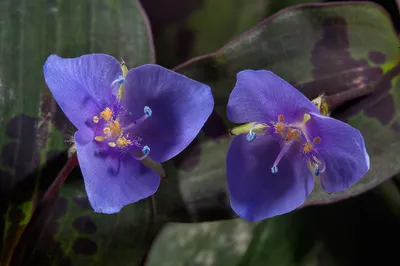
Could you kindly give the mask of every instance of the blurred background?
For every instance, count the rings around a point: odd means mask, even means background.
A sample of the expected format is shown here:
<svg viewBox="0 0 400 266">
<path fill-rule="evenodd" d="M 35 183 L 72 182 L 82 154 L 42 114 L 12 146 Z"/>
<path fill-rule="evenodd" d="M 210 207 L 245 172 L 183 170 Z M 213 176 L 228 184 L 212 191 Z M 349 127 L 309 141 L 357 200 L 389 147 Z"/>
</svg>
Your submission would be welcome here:
<svg viewBox="0 0 400 266">
<path fill-rule="evenodd" d="M 164 1 L 152 0 L 142 0 L 141 2 L 150 20 L 157 54 L 157 62 L 162 65 L 171 68 L 193 57 L 209 53 L 214 52 L 220 48 L 233 38 L 254 26 L 264 19 L 284 8 L 295 5 L 309 3 L 350 2 L 350 1 L 323 1 L 301 0 L 253 0 L 249 1 L 235 0 L 224 0 L 220 1 L 204 0 L 190 0 L 186 1 L 178 0 L 168 0 Z M 389 13 L 397 30 L 399 30 L 399 12 L 395 1 L 387 0 L 380 1 L 372 1 L 384 7 Z M 353 2 L 363 2 L 361 1 L 351 1 Z"/>
<path fill-rule="evenodd" d="M 374 1 L 375 5 L 359 1 L 340 1 L 342 5 L 328 1 L 289 0 L 130 0 L 0 0 L 0 218 L 0 265 L 67 265 L 228 266 L 311 266 L 400 265 L 400 124 L 399 33 L 400 28 L 399 3 L 388 0 Z M 103 215 L 93 213 L 86 197 L 79 168 L 75 169 L 57 195 L 50 202 L 42 203 L 41 198 L 68 159 L 69 140 L 75 130 L 55 103 L 43 80 L 42 66 L 48 55 L 55 53 L 65 57 L 74 57 L 91 52 L 104 52 L 125 60 L 130 68 L 147 63 L 156 63 L 210 85 L 216 100 L 216 109 L 194 143 L 178 157 L 164 165 L 169 176 L 155 196 L 124 208 L 118 215 Z M 228 131 L 232 125 L 226 120 L 224 107 L 238 71 L 247 68 L 272 70 L 290 82 L 311 99 L 323 92 L 337 100 L 332 116 L 347 122 L 359 129 L 365 137 L 372 164 L 371 172 L 361 181 L 344 193 L 328 195 L 317 186 L 305 207 L 291 213 L 256 223 L 250 223 L 236 218 L 230 207 L 225 181 L 224 159 L 229 142 Z M 318 70 L 330 75 L 328 79 L 318 75 Z"/>
</svg>

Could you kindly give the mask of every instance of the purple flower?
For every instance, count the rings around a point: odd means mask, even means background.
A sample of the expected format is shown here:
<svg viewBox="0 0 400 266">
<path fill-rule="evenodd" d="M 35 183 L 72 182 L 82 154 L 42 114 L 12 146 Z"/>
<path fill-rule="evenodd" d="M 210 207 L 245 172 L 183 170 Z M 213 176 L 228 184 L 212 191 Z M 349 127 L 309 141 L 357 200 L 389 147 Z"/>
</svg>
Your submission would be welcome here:
<svg viewBox="0 0 400 266">
<path fill-rule="evenodd" d="M 323 188 L 329 192 L 338 192 L 346 189 L 357 181 L 369 170 L 370 164 L 364 141 L 360 132 L 347 124 L 329 117 L 321 115 L 315 105 L 289 84 L 269 71 L 262 70 L 256 71 L 246 70 L 238 73 L 236 85 L 230 96 L 227 109 L 228 119 L 235 123 L 250 123 L 232 130 L 239 135 L 232 140 L 227 156 L 227 175 L 232 209 L 241 217 L 250 221 L 256 221 L 289 212 L 300 206 L 312 191 L 314 184 L 314 176 L 319 177 Z"/>
<path fill-rule="evenodd" d="M 112 57 L 104 54 L 92 54 L 70 59 L 64 59 L 52 54 L 44 65 L 45 80 L 54 97 L 68 118 L 78 130 L 74 137 L 80 166 L 84 179 L 86 191 L 91 205 L 96 212 L 115 213 L 127 204 L 135 202 L 154 194 L 160 184 L 160 177 L 155 171 L 143 164 L 142 160 L 150 158 L 156 162 L 164 162 L 175 156 L 188 146 L 196 136 L 211 113 L 214 103 L 210 88 L 205 85 L 157 65 L 148 64 L 129 70 Z"/>
</svg>

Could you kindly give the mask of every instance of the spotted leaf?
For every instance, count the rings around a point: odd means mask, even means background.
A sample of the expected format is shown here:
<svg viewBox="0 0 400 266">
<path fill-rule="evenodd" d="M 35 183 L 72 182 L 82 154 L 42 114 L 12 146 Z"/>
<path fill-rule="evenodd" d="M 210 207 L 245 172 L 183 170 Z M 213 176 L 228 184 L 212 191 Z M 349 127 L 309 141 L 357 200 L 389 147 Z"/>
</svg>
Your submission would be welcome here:
<svg viewBox="0 0 400 266">
<path fill-rule="evenodd" d="M 0 1 L 0 20 L 1 24 L 0 53 L 1 60 L 0 69 L 0 143 L 1 151 L 0 174 L 0 265 L 9 265 L 13 257 L 20 258 L 20 251 L 15 252 L 26 227 L 31 221 L 32 215 L 37 208 L 40 198 L 55 177 L 67 158 L 68 141 L 75 131 L 53 100 L 44 83 L 42 67 L 47 57 L 54 52 L 62 56 L 71 57 L 91 52 L 106 52 L 118 58 L 122 57 L 130 67 L 153 61 L 152 42 L 147 22 L 138 1 L 82 1 L 78 0 L 66 1 Z M 77 210 L 76 217 L 80 215 Z M 56 264 L 63 265 L 54 260 Z"/>
</svg>

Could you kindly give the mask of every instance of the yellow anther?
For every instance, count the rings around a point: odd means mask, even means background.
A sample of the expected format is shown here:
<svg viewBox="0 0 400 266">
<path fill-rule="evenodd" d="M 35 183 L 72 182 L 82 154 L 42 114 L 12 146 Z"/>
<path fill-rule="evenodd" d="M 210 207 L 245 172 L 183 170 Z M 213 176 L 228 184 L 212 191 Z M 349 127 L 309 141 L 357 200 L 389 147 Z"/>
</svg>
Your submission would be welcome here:
<svg viewBox="0 0 400 266">
<path fill-rule="evenodd" d="M 116 143 L 114 142 L 109 142 L 108 145 L 113 148 L 116 147 Z"/>
<path fill-rule="evenodd" d="M 284 123 L 279 122 L 275 124 L 275 131 L 278 133 L 282 133 L 280 134 L 284 133 L 286 127 Z"/>
<path fill-rule="evenodd" d="M 101 142 L 105 140 L 107 138 L 103 136 L 96 136 L 95 139 L 97 142 Z"/>
<path fill-rule="evenodd" d="M 118 121 L 114 121 L 108 125 L 110 130 L 111 130 L 111 132 L 112 136 L 116 137 L 121 135 L 123 132 L 121 128 L 121 126 L 119 122 Z"/>
<path fill-rule="evenodd" d="M 286 126 L 284 122 L 284 115 L 280 114 L 278 117 L 278 122 L 274 125 L 275 131 L 276 133 L 280 133 L 284 138 L 284 134 L 283 136 Z"/>
<path fill-rule="evenodd" d="M 312 151 L 313 147 L 313 144 L 309 142 L 305 144 L 304 143 L 303 151 L 304 153 L 308 153 Z"/>
<path fill-rule="evenodd" d="M 131 144 L 131 141 L 125 137 L 121 137 L 117 139 L 116 143 L 118 147 L 121 147 L 119 148 L 125 147 Z"/>
<path fill-rule="evenodd" d="M 104 119 L 105 121 L 109 121 L 112 120 L 113 116 L 113 114 L 110 108 L 106 107 L 108 108 L 103 109 L 105 110 L 100 113 L 100 117 Z"/>
<path fill-rule="evenodd" d="M 105 134 L 109 134 L 111 131 L 112 130 L 108 127 L 107 127 L 103 128 L 104 135 Z"/>
<path fill-rule="evenodd" d="M 94 116 L 93 118 L 93 122 L 96 123 L 100 122 L 99 121 L 99 117 L 98 116 Z"/>
<path fill-rule="evenodd" d="M 314 138 L 313 142 L 316 144 L 320 143 L 321 139 L 320 137 L 315 137 L 317 138 Z"/>
<path fill-rule="evenodd" d="M 290 128 L 288 128 L 286 135 L 287 141 L 291 141 L 299 138 L 300 137 L 300 133 L 299 130 Z"/>
</svg>

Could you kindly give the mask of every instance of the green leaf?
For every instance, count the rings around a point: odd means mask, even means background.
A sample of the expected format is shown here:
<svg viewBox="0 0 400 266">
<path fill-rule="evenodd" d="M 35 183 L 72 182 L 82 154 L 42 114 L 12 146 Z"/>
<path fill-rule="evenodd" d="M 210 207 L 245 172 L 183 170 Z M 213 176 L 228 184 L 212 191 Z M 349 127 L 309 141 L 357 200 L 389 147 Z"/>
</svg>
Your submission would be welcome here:
<svg viewBox="0 0 400 266">
<path fill-rule="evenodd" d="M 229 95 L 235 84 L 237 72 L 246 69 L 268 69 L 290 82 L 311 100 L 322 93 L 335 96 L 339 101 L 341 96 L 358 95 L 366 90 L 374 93 L 348 108 L 344 105 L 333 113 L 334 116 L 348 122 L 363 133 L 371 159 L 371 171 L 351 188 L 341 193 L 326 194 L 318 183 L 305 205 L 329 203 L 356 195 L 372 188 L 400 171 L 400 153 L 400 137 L 398 119 L 400 112 L 400 84 L 397 66 L 393 71 L 388 71 L 398 64 L 400 58 L 399 41 L 388 16 L 379 6 L 369 3 L 343 3 L 341 4 L 312 4 L 289 8 L 281 11 L 226 45 L 215 53 L 197 58 L 179 66 L 174 70 L 211 86 L 216 103 L 215 111 L 203 129 L 203 133 L 185 153 L 174 162 L 178 169 L 176 174 L 180 181 L 180 190 L 186 203 L 192 213 L 202 212 L 204 205 L 210 210 L 218 210 L 229 216 L 229 204 L 222 204 L 217 199 L 228 196 L 225 181 L 225 157 L 230 141 L 227 131 L 234 125 L 226 119 L 226 106 Z"/>
<path fill-rule="evenodd" d="M 152 21 L 152 27 L 156 37 L 155 42 L 157 54 L 157 62 L 163 66 L 172 67 L 192 57 L 207 53 L 213 52 L 232 38 L 240 34 L 244 31 L 255 25 L 264 18 L 287 6 L 310 2 L 320 2 L 309 0 L 281 0 L 277 1 L 259 0 L 205 0 L 200 2 L 196 0 L 166 0 L 162 1 L 154 0 L 143 0 L 143 4 Z M 171 8 L 171 6 L 179 6 L 179 9 Z"/>
<path fill-rule="evenodd" d="M 377 265 L 389 265 L 398 258 L 396 247 L 390 240 L 396 241 L 400 235 L 398 219 L 373 192 L 369 192 L 352 199 L 333 204 L 321 206 L 313 206 L 255 223 L 249 223 L 241 219 L 191 224 L 182 224 L 172 223 L 164 227 L 156 239 L 147 261 L 147 266 L 164 265 L 173 265 L 194 266 L 198 265 L 217 266 L 257 266 L 262 265 L 285 266 L 316 266 L 321 265 L 328 266 Z"/>
<path fill-rule="evenodd" d="M 166 266 L 183 265 L 192 266 L 217 265 L 221 266 L 228 265 L 233 266 L 237 265 L 243 255 L 244 255 L 253 236 L 252 231 L 253 225 L 240 219 L 218 222 L 212 222 L 193 224 L 182 224 L 172 223 L 164 227 L 154 243 L 147 262 L 146 266 L 155 266 L 162 265 Z"/>
<path fill-rule="evenodd" d="M 146 265 L 150 266 L 163 265 L 180 265 L 195 266 L 200 265 L 215 266 L 256 266 L 260 265 L 293 266 L 317 265 L 319 255 L 323 254 L 325 263 L 329 255 L 323 242 L 317 241 L 312 233 L 313 224 L 309 222 L 310 218 L 308 213 L 300 212 L 276 217 L 259 223 L 249 223 L 241 219 L 225 221 L 190 224 L 179 224 L 173 223 L 165 226 L 155 240 Z M 337 264 L 322 264 L 326 265 L 339 265 Z"/>
<path fill-rule="evenodd" d="M 124 265 L 128 264 L 139 265 L 151 244 L 154 235 L 152 224 L 151 202 L 147 199 L 125 207 L 117 214 L 110 215 L 94 213 L 87 198 L 82 179 L 65 182 L 59 194 L 53 201 L 38 212 L 27 229 L 15 256 L 13 260 L 13 265 Z"/>
<path fill-rule="evenodd" d="M 40 197 L 65 162 L 66 140 L 70 139 L 75 131 L 52 98 L 44 82 L 42 71 L 42 67 L 47 57 L 53 53 L 66 57 L 73 57 L 92 52 L 108 53 L 118 58 L 122 57 L 130 67 L 154 61 L 150 31 L 146 18 L 139 3 L 131 0 L 84 1 L 78 0 L 39 1 L 16 0 L 0 1 L 1 32 L 0 43 L 0 142 L 1 151 L 0 174 L 0 265 L 9 265 L 15 249 L 38 204 Z M 70 217 L 80 216 L 79 209 L 71 209 Z M 109 238 L 106 234 L 97 237 Z M 76 191 L 82 191 L 79 186 Z M 116 227 L 116 232 L 122 228 Z"/>
</svg>

